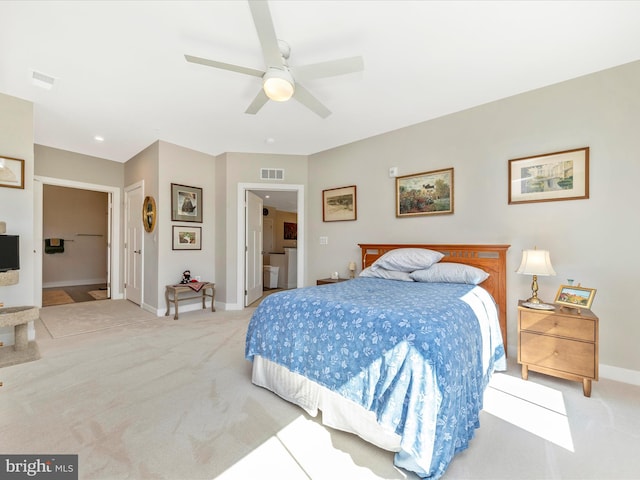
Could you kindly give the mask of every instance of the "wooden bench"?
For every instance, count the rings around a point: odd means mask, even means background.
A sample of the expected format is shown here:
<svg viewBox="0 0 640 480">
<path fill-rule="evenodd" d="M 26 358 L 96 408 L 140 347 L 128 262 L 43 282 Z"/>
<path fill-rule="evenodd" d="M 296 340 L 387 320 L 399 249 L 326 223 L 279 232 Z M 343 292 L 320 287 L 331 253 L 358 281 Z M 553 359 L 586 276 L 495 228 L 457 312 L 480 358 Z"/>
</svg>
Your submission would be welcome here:
<svg viewBox="0 0 640 480">
<path fill-rule="evenodd" d="M 215 313 L 215 284 L 210 282 L 196 282 L 198 283 L 188 284 L 166 285 L 165 297 L 167 308 L 165 316 L 169 316 L 171 304 L 173 303 L 175 311 L 174 320 L 179 319 L 178 306 L 180 301 L 198 298 L 202 298 L 202 308 L 206 309 L 206 299 L 207 297 L 211 298 L 211 311 Z M 191 293 L 194 295 L 180 297 L 180 293 Z M 198 291 L 193 288 L 194 287 L 200 287 Z M 208 289 L 212 292 L 210 294 L 206 293 Z"/>
</svg>

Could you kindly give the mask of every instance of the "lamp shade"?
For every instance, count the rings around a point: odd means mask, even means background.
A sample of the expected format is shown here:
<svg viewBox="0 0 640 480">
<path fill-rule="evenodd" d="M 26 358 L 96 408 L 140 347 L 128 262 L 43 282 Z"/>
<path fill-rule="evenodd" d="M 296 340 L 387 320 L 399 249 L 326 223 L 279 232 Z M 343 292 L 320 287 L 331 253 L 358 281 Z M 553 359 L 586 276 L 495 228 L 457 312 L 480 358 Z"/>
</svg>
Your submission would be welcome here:
<svg viewBox="0 0 640 480">
<path fill-rule="evenodd" d="M 287 101 L 294 95 L 294 82 L 292 76 L 288 71 L 270 67 L 263 77 L 263 89 L 268 98 L 275 101 Z"/>
<path fill-rule="evenodd" d="M 556 273 L 553 268 L 550 259 L 549 251 L 533 249 L 535 250 L 524 250 L 521 263 L 516 273 L 533 275 L 546 276 L 555 275 Z"/>
</svg>

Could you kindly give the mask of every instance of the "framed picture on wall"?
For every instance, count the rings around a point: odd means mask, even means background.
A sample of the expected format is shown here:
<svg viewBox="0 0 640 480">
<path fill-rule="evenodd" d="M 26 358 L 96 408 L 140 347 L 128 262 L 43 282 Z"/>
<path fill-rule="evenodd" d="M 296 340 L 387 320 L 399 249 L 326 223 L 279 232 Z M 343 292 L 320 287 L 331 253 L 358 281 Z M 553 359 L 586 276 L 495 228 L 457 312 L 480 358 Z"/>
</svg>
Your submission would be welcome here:
<svg viewBox="0 0 640 480">
<path fill-rule="evenodd" d="M 322 194 L 323 210 L 323 222 L 344 221 L 357 220 L 357 210 L 356 185 L 350 186 L 323 190 Z"/>
<path fill-rule="evenodd" d="M 171 183 L 172 214 L 172 221 L 193 222 L 202 223 L 202 188 L 181 185 Z"/>
<path fill-rule="evenodd" d="M 183 226 L 177 226 L 173 225 L 173 235 L 172 250 L 201 250 L 201 227 Z"/>
<path fill-rule="evenodd" d="M 0 156 L 0 187 L 24 189 L 24 177 L 25 161 L 21 159 L 17 159 L 13 158 Z"/>
<path fill-rule="evenodd" d="M 425 215 L 450 214 L 454 213 L 454 168 L 450 168 L 442 170 L 432 171 L 396 177 L 396 217 L 407 217 Z"/>
<path fill-rule="evenodd" d="M 289 222 L 284 222 L 284 234 L 283 236 L 284 240 L 297 240 L 297 223 Z"/>
<path fill-rule="evenodd" d="M 509 160 L 509 204 L 585 199 L 589 199 L 589 147 Z"/>
</svg>

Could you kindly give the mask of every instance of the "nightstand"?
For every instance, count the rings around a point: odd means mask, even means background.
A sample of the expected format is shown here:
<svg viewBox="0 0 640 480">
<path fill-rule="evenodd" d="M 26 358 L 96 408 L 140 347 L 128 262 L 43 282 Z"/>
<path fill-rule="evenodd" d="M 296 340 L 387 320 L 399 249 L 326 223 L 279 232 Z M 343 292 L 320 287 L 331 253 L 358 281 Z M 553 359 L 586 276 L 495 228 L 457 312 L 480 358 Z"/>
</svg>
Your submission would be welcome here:
<svg viewBox="0 0 640 480">
<path fill-rule="evenodd" d="M 346 278 L 341 278 L 335 279 L 329 278 L 325 278 L 323 279 L 318 279 L 316 283 L 318 285 L 323 285 L 337 283 L 347 281 L 351 279 Z"/>
<path fill-rule="evenodd" d="M 522 365 L 522 379 L 527 380 L 529 370 L 570 380 L 582 382 L 584 395 L 590 398 L 592 380 L 598 380 L 598 317 L 589 310 L 585 309 L 580 310 L 557 306 L 554 310 L 537 310 L 522 306 L 523 300 L 518 303 L 518 363 Z"/>
</svg>

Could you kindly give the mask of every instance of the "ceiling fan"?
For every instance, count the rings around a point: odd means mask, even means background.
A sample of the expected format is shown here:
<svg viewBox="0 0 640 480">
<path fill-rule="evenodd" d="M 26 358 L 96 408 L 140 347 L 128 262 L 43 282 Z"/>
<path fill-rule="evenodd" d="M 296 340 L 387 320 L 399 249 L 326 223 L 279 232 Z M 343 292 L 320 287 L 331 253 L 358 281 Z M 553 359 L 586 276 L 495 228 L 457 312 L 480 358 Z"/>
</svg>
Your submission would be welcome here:
<svg viewBox="0 0 640 480">
<path fill-rule="evenodd" d="M 266 0 L 249 0 L 249 5 L 258 36 L 261 45 L 266 67 L 264 71 L 189 55 L 185 55 L 185 59 L 189 62 L 232 71 L 262 78 L 263 86 L 245 112 L 249 114 L 255 114 L 265 105 L 268 100 L 281 101 L 286 101 L 293 98 L 323 118 L 328 117 L 332 112 L 298 82 L 301 81 L 322 78 L 362 71 L 364 66 L 362 57 L 358 56 L 294 67 L 289 65 L 290 47 L 286 42 L 277 39 L 268 4 Z"/>
</svg>

